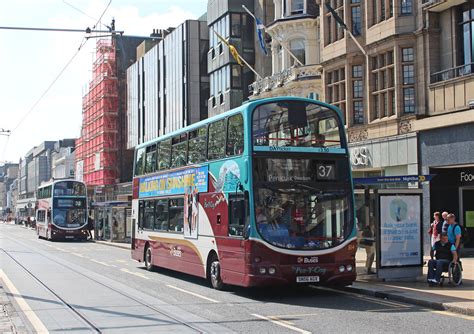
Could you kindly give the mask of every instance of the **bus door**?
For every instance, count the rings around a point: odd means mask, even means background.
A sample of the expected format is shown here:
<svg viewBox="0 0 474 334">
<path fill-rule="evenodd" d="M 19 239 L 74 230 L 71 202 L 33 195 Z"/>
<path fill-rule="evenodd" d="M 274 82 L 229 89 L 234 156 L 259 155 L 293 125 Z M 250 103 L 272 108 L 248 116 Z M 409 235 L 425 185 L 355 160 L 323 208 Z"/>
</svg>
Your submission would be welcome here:
<svg viewBox="0 0 474 334">
<path fill-rule="evenodd" d="M 224 230 L 226 234 L 219 248 L 224 279 L 237 283 L 243 281 L 245 270 L 245 235 L 249 217 L 248 202 L 248 192 L 245 196 L 243 193 L 236 193 L 234 194 L 229 194 L 228 205 L 227 219 L 224 220 L 225 223 Z"/>
</svg>

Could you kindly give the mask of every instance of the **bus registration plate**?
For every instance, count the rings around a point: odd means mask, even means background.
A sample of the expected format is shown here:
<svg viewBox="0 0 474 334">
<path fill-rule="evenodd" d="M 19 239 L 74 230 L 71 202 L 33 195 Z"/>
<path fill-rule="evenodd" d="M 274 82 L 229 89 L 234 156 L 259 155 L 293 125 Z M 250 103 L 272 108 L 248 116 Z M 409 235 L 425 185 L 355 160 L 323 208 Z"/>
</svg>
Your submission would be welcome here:
<svg viewBox="0 0 474 334">
<path fill-rule="evenodd" d="M 306 283 L 319 282 L 319 276 L 297 276 L 296 278 L 296 282 L 299 283 Z"/>
</svg>

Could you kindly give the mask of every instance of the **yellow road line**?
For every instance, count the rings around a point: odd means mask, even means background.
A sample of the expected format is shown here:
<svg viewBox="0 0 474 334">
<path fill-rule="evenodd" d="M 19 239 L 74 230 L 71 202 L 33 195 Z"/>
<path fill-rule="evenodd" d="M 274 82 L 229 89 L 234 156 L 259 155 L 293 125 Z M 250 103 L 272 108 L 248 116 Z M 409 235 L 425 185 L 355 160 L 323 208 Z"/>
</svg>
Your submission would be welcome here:
<svg viewBox="0 0 474 334">
<path fill-rule="evenodd" d="M 220 302 L 216 300 L 199 294 L 186 290 L 183 289 L 172 285 L 167 285 L 167 287 L 183 292 L 194 296 L 214 303 L 218 303 Z"/>
<path fill-rule="evenodd" d="M 304 330 L 294 326 L 287 321 L 277 318 L 279 317 L 273 316 L 264 316 L 257 314 L 252 314 L 252 316 L 268 321 L 275 324 L 286 328 L 303 334 L 311 334 L 311 332 L 309 331 Z"/>
<path fill-rule="evenodd" d="M 133 272 L 125 268 L 120 268 L 120 270 L 129 274 L 131 274 L 145 279 L 149 280 L 150 278 L 142 274 Z"/>
<path fill-rule="evenodd" d="M 94 259 L 90 259 L 90 261 L 95 262 L 95 263 L 110 267 L 116 267 L 115 265 L 111 265 L 105 262 L 99 261 Z"/>
<path fill-rule="evenodd" d="M 0 279 L 2 279 L 6 286 L 9 291 L 13 294 L 16 301 L 21 310 L 28 319 L 31 324 L 34 328 L 36 333 L 50 333 L 45 326 L 21 295 L 14 285 L 6 275 L 2 269 L 0 269 Z"/>
</svg>

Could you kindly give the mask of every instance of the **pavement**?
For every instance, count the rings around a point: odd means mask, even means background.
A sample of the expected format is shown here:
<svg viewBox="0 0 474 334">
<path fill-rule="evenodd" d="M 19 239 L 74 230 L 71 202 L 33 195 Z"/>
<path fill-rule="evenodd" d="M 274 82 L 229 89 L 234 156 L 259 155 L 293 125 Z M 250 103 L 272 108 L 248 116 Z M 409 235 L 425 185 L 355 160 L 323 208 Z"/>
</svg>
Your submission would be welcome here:
<svg viewBox="0 0 474 334">
<path fill-rule="evenodd" d="M 474 257 L 466 257 L 461 259 L 463 264 L 463 283 L 459 286 L 453 286 L 446 283 L 441 287 L 430 287 L 426 282 L 427 268 L 426 264 L 423 268 L 424 275 L 411 282 L 405 281 L 391 281 L 387 282 L 379 279 L 374 275 L 366 275 L 363 267 L 365 263 L 365 250 L 359 249 L 356 256 L 358 271 L 358 277 L 356 282 L 352 286 L 344 288 L 345 291 L 354 292 L 370 296 L 398 301 L 431 308 L 437 310 L 443 310 L 471 316 L 474 316 Z M 427 263 L 430 257 L 424 257 Z"/>
</svg>

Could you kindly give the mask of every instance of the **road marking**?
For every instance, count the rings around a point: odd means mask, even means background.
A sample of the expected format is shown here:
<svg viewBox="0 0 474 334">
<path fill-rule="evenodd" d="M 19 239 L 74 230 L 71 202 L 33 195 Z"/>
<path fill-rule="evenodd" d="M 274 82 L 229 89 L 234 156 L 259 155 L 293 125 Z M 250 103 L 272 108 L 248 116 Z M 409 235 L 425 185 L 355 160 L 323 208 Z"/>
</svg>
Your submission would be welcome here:
<svg viewBox="0 0 474 334">
<path fill-rule="evenodd" d="M 125 268 L 120 268 L 120 270 L 129 274 L 131 274 L 145 279 L 149 280 L 150 278 L 140 273 L 136 273 L 129 270 Z"/>
<path fill-rule="evenodd" d="M 34 328 L 36 333 L 50 333 L 45 326 L 28 304 L 23 298 L 19 292 L 10 280 L 6 275 L 2 269 L 0 269 L 0 277 L 7 287 L 8 290 L 13 294 L 16 301 L 21 310 L 25 315 L 28 319 L 31 324 Z"/>
<path fill-rule="evenodd" d="M 216 303 L 220 303 L 220 302 L 216 300 L 199 294 L 186 290 L 183 289 L 172 285 L 167 285 L 167 287 L 183 292 L 194 296 L 211 302 Z"/>
<path fill-rule="evenodd" d="M 311 334 L 311 332 L 299 328 L 292 325 L 287 321 L 277 318 L 279 317 L 273 316 L 268 316 L 268 317 L 257 314 L 252 314 L 252 316 L 271 322 L 275 324 L 300 333 L 305 334 Z"/>
<path fill-rule="evenodd" d="M 71 254 L 82 258 L 85 258 L 85 256 L 79 253 L 71 252 Z"/>
<path fill-rule="evenodd" d="M 95 263 L 110 267 L 115 267 L 117 266 L 111 265 L 109 264 L 104 262 L 93 259 L 90 259 L 90 261 L 95 262 Z"/>
<path fill-rule="evenodd" d="M 438 314 L 443 315 L 460 318 L 467 320 L 474 321 L 474 316 L 471 316 L 452 312 L 446 311 L 428 310 L 427 311 Z"/>
<path fill-rule="evenodd" d="M 374 303 L 382 305 L 387 306 L 398 308 L 409 308 L 413 306 L 409 305 L 392 301 L 390 301 L 383 299 L 383 300 L 376 297 L 371 297 L 359 294 L 358 293 L 339 290 L 329 288 L 321 287 L 311 286 L 312 288 L 317 289 L 329 291 L 338 293 L 343 294 L 356 299 L 361 299 Z"/>
</svg>

